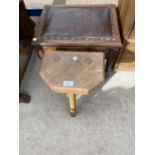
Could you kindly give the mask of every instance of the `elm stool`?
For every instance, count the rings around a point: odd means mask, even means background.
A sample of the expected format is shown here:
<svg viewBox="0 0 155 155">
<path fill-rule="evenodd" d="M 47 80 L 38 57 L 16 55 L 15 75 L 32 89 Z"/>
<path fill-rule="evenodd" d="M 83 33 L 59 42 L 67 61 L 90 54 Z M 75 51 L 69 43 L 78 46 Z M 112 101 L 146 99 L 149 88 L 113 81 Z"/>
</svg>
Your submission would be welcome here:
<svg viewBox="0 0 155 155">
<path fill-rule="evenodd" d="M 108 4 L 110 5 L 75 5 L 63 6 L 59 5 L 49 6 L 45 6 L 43 10 L 39 21 L 36 27 L 35 34 L 33 41 L 33 46 L 37 49 L 39 57 L 42 59 L 42 63 L 40 73 L 41 77 L 52 90 L 59 93 L 65 93 L 69 95 L 70 110 L 71 116 L 76 116 L 76 94 L 86 95 L 104 80 L 105 71 L 109 66 L 112 67 L 117 57 L 120 46 L 121 48 L 121 43 L 117 19 L 117 15 L 115 5 Z M 106 65 L 104 67 L 104 60 L 107 59 Z M 106 51 L 108 51 L 109 55 Z"/>
<path fill-rule="evenodd" d="M 55 92 L 60 93 L 64 93 L 68 94 L 69 98 L 70 112 L 71 116 L 75 116 L 76 114 L 76 94 L 85 95 L 86 95 L 104 80 L 104 53 L 88 52 L 80 53 L 82 52 L 71 52 L 73 51 L 67 52 L 62 51 L 56 52 L 50 52 L 46 51 L 43 59 L 40 71 L 40 75 L 47 85 Z"/>
</svg>

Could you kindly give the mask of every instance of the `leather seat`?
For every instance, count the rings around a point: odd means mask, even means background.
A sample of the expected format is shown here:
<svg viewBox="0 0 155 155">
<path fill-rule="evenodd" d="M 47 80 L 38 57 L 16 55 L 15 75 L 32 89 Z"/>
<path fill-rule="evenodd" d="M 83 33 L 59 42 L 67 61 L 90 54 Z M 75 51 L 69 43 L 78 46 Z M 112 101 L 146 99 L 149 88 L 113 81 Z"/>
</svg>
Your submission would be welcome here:
<svg viewBox="0 0 155 155">
<path fill-rule="evenodd" d="M 43 38 L 46 37 L 51 40 L 54 37 L 69 37 L 67 38 L 74 37 L 90 37 L 94 36 L 99 37 L 105 36 L 106 37 L 112 37 L 112 29 L 110 19 L 110 9 L 108 8 L 98 8 L 100 9 L 94 8 L 68 8 L 61 8 L 58 10 L 54 10 L 56 9 L 49 8 L 46 22 L 43 29 L 42 36 Z"/>
<path fill-rule="evenodd" d="M 93 6 L 45 6 L 42 13 L 39 24 L 37 25 L 34 43 L 34 45 L 53 46 L 74 46 L 82 45 L 95 46 L 105 46 L 103 45 L 110 46 L 120 47 L 122 45 L 121 44 L 117 19 L 116 9 L 114 5 L 101 5 L 97 6 L 91 5 Z"/>
</svg>

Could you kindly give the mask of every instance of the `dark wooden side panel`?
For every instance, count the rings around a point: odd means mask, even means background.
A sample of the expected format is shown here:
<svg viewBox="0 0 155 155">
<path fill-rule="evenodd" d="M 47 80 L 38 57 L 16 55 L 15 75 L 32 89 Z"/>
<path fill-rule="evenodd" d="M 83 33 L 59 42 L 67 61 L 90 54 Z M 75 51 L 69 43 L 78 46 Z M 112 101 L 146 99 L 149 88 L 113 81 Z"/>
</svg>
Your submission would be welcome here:
<svg viewBox="0 0 155 155">
<path fill-rule="evenodd" d="M 35 24 L 33 22 L 29 17 L 26 10 L 25 5 L 23 1 L 24 0 L 20 0 L 19 3 L 19 86 L 20 84 L 23 76 L 27 66 L 29 59 L 31 55 L 32 51 L 31 41 L 34 35 L 34 28 Z M 19 102 L 22 103 L 29 103 L 30 101 L 30 96 L 27 94 L 20 93 L 19 96 Z"/>
<path fill-rule="evenodd" d="M 34 28 L 35 24 L 34 23 L 29 17 L 26 10 L 25 5 L 23 1 L 24 0 L 20 0 L 19 5 L 19 38 L 21 39 L 25 39 L 23 38 L 28 39 L 32 39 L 34 34 Z"/>
<path fill-rule="evenodd" d="M 22 40 L 24 41 L 20 41 L 19 46 L 19 77 L 21 83 L 22 78 L 28 63 L 28 61 L 32 52 L 31 41 L 27 40 Z"/>
<path fill-rule="evenodd" d="M 23 75 L 27 66 L 28 61 L 32 51 L 31 41 L 33 37 L 34 33 L 34 28 L 35 24 L 33 22 L 29 17 L 27 13 L 25 5 L 23 1 L 24 0 L 20 0 L 19 5 L 19 33 L 20 31 L 19 36 L 19 76 L 20 82 L 21 82 Z"/>
</svg>

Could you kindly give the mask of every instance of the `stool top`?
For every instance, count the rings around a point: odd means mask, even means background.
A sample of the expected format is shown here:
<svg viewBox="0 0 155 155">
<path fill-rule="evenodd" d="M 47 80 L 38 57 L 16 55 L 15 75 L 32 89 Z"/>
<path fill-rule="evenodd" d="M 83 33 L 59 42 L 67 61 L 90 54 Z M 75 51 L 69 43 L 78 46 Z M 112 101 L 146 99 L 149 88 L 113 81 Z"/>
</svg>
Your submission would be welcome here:
<svg viewBox="0 0 155 155">
<path fill-rule="evenodd" d="M 36 31 L 35 36 L 33 42 L 34 45 L 53 46 L 107 46 L 111 46 L 120 47 L 121 45 L 119 30 L 118 26 L 116 10 L 115 5 L 83 5 L 81 6 L 45 6 L 42 12 L 42 14 L 38 24 L 36 28 Z"/>
<path fill-rule="evenodd" d="M 68 93 L 81 94 L 85 95 L 89 93 L 89 92 L 103 81 L 104 81 L 104 53 L 88 52 L 71 52 L 73 51 L 67 52 L 60 51 L 58 52 L 50 52 L 46 51 L 44 56 L 41 67 L 40 71 L 40 75 L 45 82 L 53 91 L 61 93 Z"/>
</svg>

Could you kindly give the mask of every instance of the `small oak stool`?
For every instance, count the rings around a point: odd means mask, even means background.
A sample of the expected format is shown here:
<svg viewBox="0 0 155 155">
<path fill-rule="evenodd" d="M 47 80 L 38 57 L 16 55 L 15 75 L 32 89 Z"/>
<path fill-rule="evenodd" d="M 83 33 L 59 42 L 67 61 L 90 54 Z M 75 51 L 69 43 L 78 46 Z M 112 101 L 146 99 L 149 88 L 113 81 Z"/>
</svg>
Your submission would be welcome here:
<svg viewBox="0 0 155 155">
<path fill-rule="evenodd" d="M 61 93 L 65 93 L 69 95 L 69 99 L 70 111 L 71 116 L 75 116 L 76 114 L 76 94 L 86 95 L 104 80 L 104 53 L 88 52 L 71 52 L 73 51 L 68 52 L 64 51 L 50 52 L 46 51 L 43 59 L 40 71 L 40 74 L 42 78 L 46 83 L 54 92 Z"/>
</svg>

